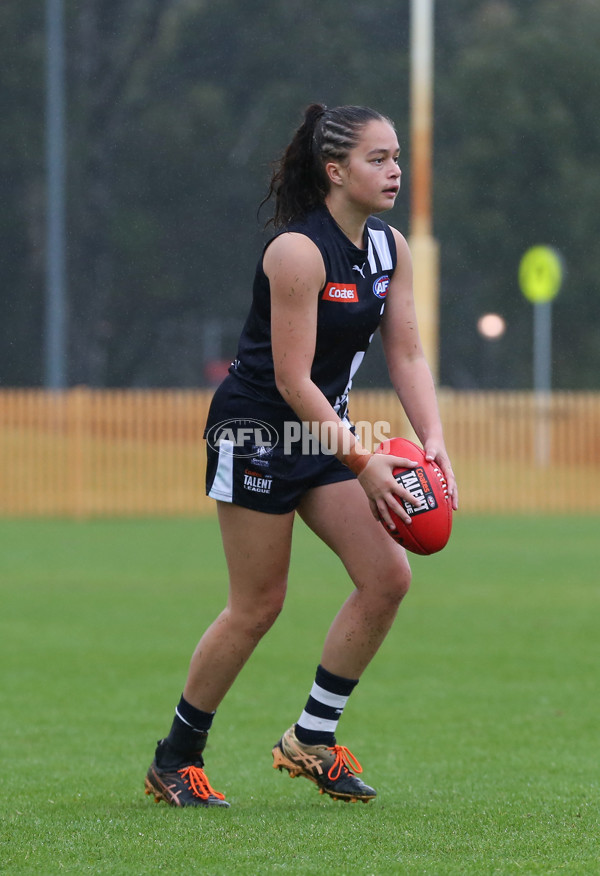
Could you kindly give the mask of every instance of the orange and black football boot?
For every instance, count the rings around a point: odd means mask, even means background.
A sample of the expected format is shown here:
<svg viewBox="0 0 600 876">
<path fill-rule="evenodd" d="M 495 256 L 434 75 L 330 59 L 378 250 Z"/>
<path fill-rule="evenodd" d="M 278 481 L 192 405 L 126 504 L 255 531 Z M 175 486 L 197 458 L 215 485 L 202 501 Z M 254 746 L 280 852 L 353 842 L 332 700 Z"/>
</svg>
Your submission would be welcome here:
<svg viewBox="0 0 600 876">
<path fill-rule="evenodd" d="M 332 746 L 322 745 L 306 745 L 298 740 L 295 733 L 295 726 L 291 726 L 282 737 L 272 750 L 274 760 L 273 767 L 280 770 L 286 769 L 291 777 L 303 776 L 315 783 L 318 787 L 321 794 L 327 794 L 334 799 L 349 802 L 359 801 L 366 803 L 376 797 L 376 791 L 364 783 L 357 775 L 363 772 L 359 762 L 346 747 L 336 744 Z"/>
<path fill-rule="evenodd" d="M 201 734 L 197 749 L 182 762 L 182 756 L 172 748 L 165 739 L 159 741 L 154 758 L 145 778 L 145 793 L 154 796 L 156 802 L 163 800 L 172 806 L 181 807 L 197 806 L 204 807 L 214 806 L 229 807 L 224 795 L 212 788 L 204 771 L 204 760 L 202 754 L 206 741 L 207 733 Z"/>
</svg>

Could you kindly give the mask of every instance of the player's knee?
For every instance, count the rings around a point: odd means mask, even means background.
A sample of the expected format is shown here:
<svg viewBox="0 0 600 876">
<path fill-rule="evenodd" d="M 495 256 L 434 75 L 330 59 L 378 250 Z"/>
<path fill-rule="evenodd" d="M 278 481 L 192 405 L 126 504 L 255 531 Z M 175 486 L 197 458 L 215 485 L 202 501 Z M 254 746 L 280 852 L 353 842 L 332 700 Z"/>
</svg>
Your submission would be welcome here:
<svg viewBox="0 0 600 876">
<path fill-rule="evenodd" d="M 390 570 L 386 580 L 386 585 L 384 591 L 387 597 L 392 603 L 399 604 L 405 596 L 410 588 L 412 576 L 411 569 L 408 561 L 404 560 L 396 563 Z"/>
<path fill-rule="evenodd" d="M 388 574 L 374 581 L 364 589 L 360 588 L 364 599 L 366 599 L 369 611 L 386 618 L 394 615 L 409 589 L 411 579 L 410 570 L 391 569 Z"/>
<path fill-rule="evenodd" d="M 410 588 L 411 583 L 412 579 L 412 575 L 410 567 L 407 567 L 402 573 L 398 581 L 398 589 L 400 600 L 404 598 Z"/>
<path fill-rule="evenodd" d="M 270 599 L 262 606 L 262 610 L 256 620 L 256 629 L 262 637 L 273 625 L 279 616 L 283 606 L 283 597 L 277 596 Z"/>
<path fill-rule="evenodd" d="M 284 581 L 282 584 L 270 588 L 255 596 L 250 605 L 246 604 L 237 612 L 238 624 L 244 628 L 247 635 L 258 640 L 272 627 L 282 610 L 285 598 L 286 585 Z"/>
</svg>

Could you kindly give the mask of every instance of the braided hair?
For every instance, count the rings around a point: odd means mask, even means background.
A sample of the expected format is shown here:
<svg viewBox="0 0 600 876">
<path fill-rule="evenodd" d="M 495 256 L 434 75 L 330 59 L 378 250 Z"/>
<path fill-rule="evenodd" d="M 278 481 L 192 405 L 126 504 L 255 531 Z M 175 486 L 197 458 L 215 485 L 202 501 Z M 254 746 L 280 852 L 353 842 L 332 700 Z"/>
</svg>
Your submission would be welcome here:
<svg viewBox="0 0 600 876">
<path fill-rule="evenodd" d="M 329 109 L 320 104 L 311 104 L 305 111 L 304 119 L 284 153 L 275 166 L 268 193 L 261 205 L 262 207 L 273 195 L 275 200 L 274 216 L 270 220 L 278 229 L 285 226 L 323 203 L 329 189 L 329 182 L 324 166 L 331 161 L 343 162 L 358 143 L 363 130 L 370 121 L 384 121 L 395 127 L 390 119 L 367 107 L 355 106 L 343 106 Z"/>
</svg>

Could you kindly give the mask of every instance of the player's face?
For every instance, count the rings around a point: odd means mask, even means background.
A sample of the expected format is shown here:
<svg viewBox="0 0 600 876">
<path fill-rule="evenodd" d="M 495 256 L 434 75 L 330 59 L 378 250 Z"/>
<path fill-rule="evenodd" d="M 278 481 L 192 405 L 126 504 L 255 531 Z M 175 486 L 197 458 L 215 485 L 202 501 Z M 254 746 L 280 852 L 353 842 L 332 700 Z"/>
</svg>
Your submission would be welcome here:
<svg viewBox="0 0 600 876">
<path fill-rule="evenodd" d="M 366 125 L 358 143 L 350 152 L 347 161 L 340 169 L 341 178 L 347 198 L 355 205 L 364 208 L 367 214 L 388 210 L 393 207 L 400 188 L 401 171 L 398 165 L 399 146 L 395 130 L 385 121 L 373 120 Z"/>
</svg>

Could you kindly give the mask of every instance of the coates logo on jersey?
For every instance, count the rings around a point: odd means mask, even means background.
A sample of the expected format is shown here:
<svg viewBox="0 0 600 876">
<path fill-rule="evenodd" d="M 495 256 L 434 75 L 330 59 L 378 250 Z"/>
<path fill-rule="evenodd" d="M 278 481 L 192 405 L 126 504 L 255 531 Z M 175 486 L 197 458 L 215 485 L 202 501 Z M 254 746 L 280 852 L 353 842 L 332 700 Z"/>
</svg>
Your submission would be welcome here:
<svg viewBox="0 0 600 876">
<path fill-rule="evenodd" d="M 356 284 L 343 284 L 329 283 L 326 287 L 322 296 L 322 300 L 335 302 L 352 303 L 357 303 L 359 301 Z"/>
<path fill-rule="evenodd" d="M 376 296 L 380 299 L 385 299 L 387 295 L 390 278 L 388 275 L 384 275 L 376 280 L 373 285 L 373 291 Z"/>
</svg>

